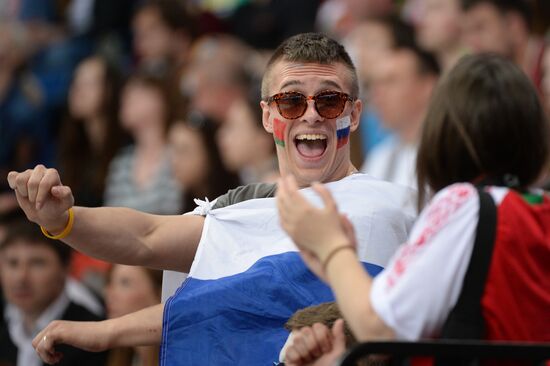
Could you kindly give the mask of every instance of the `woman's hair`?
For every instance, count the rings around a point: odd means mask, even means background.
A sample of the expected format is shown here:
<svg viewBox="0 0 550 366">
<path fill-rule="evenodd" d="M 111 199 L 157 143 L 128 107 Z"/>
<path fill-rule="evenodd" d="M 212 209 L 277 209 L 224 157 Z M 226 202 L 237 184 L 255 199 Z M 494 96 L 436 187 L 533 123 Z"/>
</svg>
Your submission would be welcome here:
<svg viewBox="0 0 550 366">
<path fill-rule="evenodd" d="M 124 88 L 128 88 L 130 86 L 134 87 L 136 86 L 156 90 L 159 94 L 162 100 L 164 107 L 163 123 L 164 129 L 164 133 L 167 134 L 170 126 L 177 117 L 180 112 L 178 111 L 183 108 L 178 104 L 183 101 L 171 90 L 170 80 L 157 73 L 144 69 L 140 69 L 129 77 L 126 82 Z"/>
<path fill-rule="evenodd" d="M 183 204 L 184 210 L 189 210 L 195 207 L 194 198 L 203 199 L 205 194 L 208 199 L 212 200 L 225 193 L 230 189 L 238 186 L 240 182 L 238 176 L 234 173 L 229 171 L 223 164 L 218 146 L 216 142 L 216 133 L 219 123 L 199 113 L 190 113 L 186 122 L 182 122 L 189 128 L 197 132 L 206 151 L 207 155 L 207 167 L 208 171 L 200 193 L 192 187 L 184 187 Z"/>
<path fill-rule="evenodd" d="M 116 67 L 99 56 L 93 56 L 84 61 L 98 60 L 103 68 L 103 82 L 104 88 L 101 101 L 100 110 L 106 126 L 104 143 L 98 156 L 93 152 L 90 139 L 85 130 L 84 122 L 68 114 L 61 127 L 60 136 L 60 166 L 64 184 L 70 186 L 76 191 L 84 185 L 89 186 L 95 197 L 103 197 L 104 184 L 110 162 L 126 139 L 118 120 L 119 104 L 121 85 L 121 77 Z M 82 167 L 91 167 L 95 167 L 92 175 L 82 174 Z M 82 202 L 87 205 L 102 203 L 100 202 Z M 92 181 L 87 182 L 91 177 Z"/>
<path fill-rule="evenodd" d="M 548 163 L 549 153 L 549 128 L 535 88 L 524 73 L 510 61 L 495 55 L 484 54 L 464 57 L 450 72 L 435 90 L 424 124 L 417 159 L 417 173 L 419 193 L 419 207 L 427 195 L 424 190 L 428 188 L 434 193 L 448 185 L 458 182 L 473 182 L 484 180 L 490 182 L 515 181 L 518 189 L 525 188 L 534 183 Z"/>
</svg>

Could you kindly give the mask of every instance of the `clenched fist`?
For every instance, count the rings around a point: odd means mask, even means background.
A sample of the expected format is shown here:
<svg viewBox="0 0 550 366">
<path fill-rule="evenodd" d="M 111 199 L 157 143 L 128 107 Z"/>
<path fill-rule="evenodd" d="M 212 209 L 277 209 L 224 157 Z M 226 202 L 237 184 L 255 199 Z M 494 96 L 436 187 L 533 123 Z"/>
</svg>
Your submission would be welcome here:
<svg viewBox="0 0 550 366">
<path fill-rule="evenodd" d="M 49 169 L 41 165 L 37 165 L 34 169 L 30 169 L 23 172 L 17 172 L 13 171 L 8 174 L 8 182 L 10 187 L 15 190 L 17 201 L 29 220 L 42 226 L 52 234 L 56 234 L 60 232 L 65 228 L 68 218 L 68 214 L 67 210 L 73 206 L 74 202 L 74 198 L 70 188 L 62 185 L 58 172 L 54 169 Z"/>
</svg>

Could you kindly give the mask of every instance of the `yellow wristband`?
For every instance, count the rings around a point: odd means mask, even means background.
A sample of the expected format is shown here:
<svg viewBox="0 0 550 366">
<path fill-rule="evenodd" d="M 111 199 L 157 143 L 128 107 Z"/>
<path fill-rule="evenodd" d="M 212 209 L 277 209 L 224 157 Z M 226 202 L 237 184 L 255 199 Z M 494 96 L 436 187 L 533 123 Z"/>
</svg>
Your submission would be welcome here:
<svg viewBox="0 0 550 366">
<path fill-rule="evenodd" d="M 44 227 L 40 226 L 42 233 L 47 237 L 51 239 L 58 240 L 60 240 L 68 236 L 72 230 L 74 222 L 74 213 L 72 208 L 68 209 L 69 216 L 67 224 L 63 231 L 59 234 L 57 235 L 53 235 L 48 232 Z"/>
</svg>

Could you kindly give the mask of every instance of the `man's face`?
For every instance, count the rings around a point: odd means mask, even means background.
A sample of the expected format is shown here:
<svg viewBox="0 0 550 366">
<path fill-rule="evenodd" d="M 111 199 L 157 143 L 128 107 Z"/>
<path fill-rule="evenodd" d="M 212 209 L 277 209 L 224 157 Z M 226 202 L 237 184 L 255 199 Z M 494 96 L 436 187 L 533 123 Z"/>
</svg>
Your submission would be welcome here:
<svg viewBox="0 0 550 366">
<path fill-rule="evenodd" d="M 57 255 L 51 248 L 44 244 L 30 243 L 20 240 L 11 244 L 0 252 L 0 279 L 6 301 L 14 305 L 26 314 L 37 316 L 49 306 L 60 294 L 64 286 L 66 272 Z"/>
<path fill-rule="evenodd" d="M 471 8 L 464 14 L 463 25 L 463 38 L 464 44 L 475 52 L 494 52 L 507 57 L 512 56 L 512 47 L 510 43 L 508 21 L 507 16 L 501 12 L 493 5 L 489 3 L 481 3 Z"/>
<path fill-rule="evenodd" d="M 460 36 L 460 30 L 461 12 L 458 0 L 425 0 L 424 13 L 415 26 L 417 30 L 417 37 L 420 44 L 426 49 L 435 52 L 440 52 L 445 50 L 448 46 L 453 46 L 459 42 Z"/>
<path fill-rule="evenodd" d="M 280 113 L 275 102 L 269 103 L 262 101 L 264 127 L 269 133 L 273 133 L 276 141 L 280 172 L 284 175 L 291 174 L 295 176 L 300 186 L 307 186 L 313 182 L 329 182 L 338 180 L 346 176 L 353 169 L 349 156 L 349 133 L 357 129 L 362 106 L 360 101 L 347 101 L 341 114 L 337 118 L 328 119 L 320 116 L 315 108 L 313 100 L 308 100 L 306 112 L 298 119 L 286 119 Z M 342 92 L 349 95 L 351 91 L 351 74 L 343 64 L 338 63 L 329 65 L 310 63 L 305 64 L 288 62 L 280 60 L 271 68 L 270 96 L 284 92 L 299 92 L 306 96 L 313 96 L 326 90 Z M 337 130 L 340 137 L 337 139 Z"/>
<path fill-rule="evenodd" d="M 174 40 L 172 32 L 163 22 L 160 13 L 155 8 L 146 8 L 137 13 L 133 21 L 134 45 L 134 50 L 140 60 L 147 63 L 150 62 L 162 61 L 169 57 L 171 53 Z"/>
<path fill-rule="evenodd" d="M 417 62 L 413 53 L 407 50 L 401 51 L 393 51 L 387 53 L 372 65 L 374 74 L 371 85 L 371 98 L 372 104 L 380 116 L 386 128 L 399 132 L 401 130 L 406 128 L 413 118 L 417 118 L 419 113 L 425 108 L 426 101 L 422 89 L 423 81 L 419 74 Z"/>
</svg>

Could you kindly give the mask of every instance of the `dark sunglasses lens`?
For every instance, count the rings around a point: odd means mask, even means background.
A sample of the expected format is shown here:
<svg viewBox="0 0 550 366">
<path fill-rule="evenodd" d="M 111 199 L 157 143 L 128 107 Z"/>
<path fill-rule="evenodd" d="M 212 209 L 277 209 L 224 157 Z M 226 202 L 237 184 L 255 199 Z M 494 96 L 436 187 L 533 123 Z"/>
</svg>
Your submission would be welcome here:
<svg viewBox="0 0 550 366">
<path fill-rule="evenodd" d="M 327 93 L 325 94 L 319 94 L 316 98 L 316 107 L 318 112 L 322 117 L 330 119 L 338 117 L 342 112 L 345 106 L 346 100 L 340 94 L 332 93 Z"/>
<path fill-rule="evenodd" d="M 292 94 L 290 95 L 286 95 L 282 97 L 277 100 L 277 104 L 280 114 L 285 118 L 290 119 L 294 119 L 300 117 L 304 113 L 307 106 L 306 98 L 302 95 L 298 94 Z"/>
</svg>

